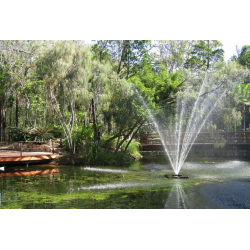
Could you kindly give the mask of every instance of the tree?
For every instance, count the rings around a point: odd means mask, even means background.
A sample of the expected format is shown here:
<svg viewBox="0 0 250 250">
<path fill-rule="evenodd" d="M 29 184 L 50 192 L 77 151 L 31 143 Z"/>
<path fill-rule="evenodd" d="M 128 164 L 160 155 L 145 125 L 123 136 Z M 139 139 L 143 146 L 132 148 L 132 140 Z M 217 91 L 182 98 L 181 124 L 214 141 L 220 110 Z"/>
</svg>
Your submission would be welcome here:
<svg viewBox="0 0 250 250">
<path fill-rule="evenodd" d="M 220 91 L 220 94 L 226 90 L 224 97 L 221 102 L 219 102 L 216 108 L 212 114 L 208 122 L 207 129 L 210 127 L 215 127 L 219 130 L 232 130 L 238 128 L 243 118 L 243 128 L 244 126 L 244 117 L 245 117 L 243 101 L 244 92 L 242 88 L 245 84 L 244 83 L 247 78 L 248 74 L 248 70 L 244 69 L 239 63 L 235 62 L 231 62 L 227 63 L 223 62 L 224 63 L 215 63 L 213 71 L 208 72 L 212 74 L 211 82 L 214 82 L 214 86 L 210 90 L 206 90 L 203 94 L 210 94 L 211 91 Z"/>
<path fill-rule="evenodd" d="M 242 47 L 237 59 L 237 60 L 241 65 L 246 66 L 249 70 L 250 68 L 250 45 L 246 45 Z"/>
<path fill-rule="evenodd" d="M 89 73 L 87 69 L 87 66 L 90 60 L 90 56 L 89 51 L 85 47 L 71 41 L 56 41 L 46 47 L 44 51 L 42 51 L 36 61 L 37 68 L 37 72 L 42 79 L 48 90 L 50 98 L 50 104 L 56 116 L 60 123 L 68 144 L 69 149 L 71 153 L 75 153 L 75 140 L 73 140 L 73 131 L 77 132 L 77 117 L 76 110 L 77 90 L 82 87 L 84 87 L 84 82 L 88 79 Z"/>
<path fill-rule="evenodd" d="M 102 41 L 98 40 L 96 44 L 92 46 L 92 50 L 99 59 L 101 61 L 105 59 L 110 61 L 114 70 L 120 78 L 124 78 L 127 79 L 134 75 L 137 71 L 141 69 L 141 64 L 144 59 L 149 57 L 149 51 L 154 47 L 151 45 L 151 41 L 147 40 L 114 40 Z"/>
<path fill-rule="evenodd" d="M 180 87 L 184 80 L 179 71 L 169 73 L 165 65 L 160 65 L 156 66 L 151 64 L 146 61 L 144 61 L 143 67 L 141 71 L 140 71 L 134 76 L 129 79 L 134 85 L 152 109 L 156 109 L 155 112 L 161 112 L 158 110 L 171 109 L 175 101 L 175 95 Z"/>
<path fill-rule="evenodd" d="M 191 68 L 194 70 L 199 69 L 203 69 L 207 70 L 211 68 L 212 65 L 216 62 L 223 62 L 224 60 L 224 51 L 222 48 L 222 43 L 216 40 L 211 40 L 213 41 L 207 40 L 200 40 L 195 44 L 194 44 L 192 49 L 191 56 L 185 63 L 185 68 Z"/>
<path fill-rule="evenodd" d="M 33 95 L 33 91 L 29 91 L 29 85 L 33 82 L 37 80 L 34 76 L 34 54 L 37 47 L 36 42 L 28 41 L 1 41 L 1 66 L 5 65 L 8 69 L 9 79 L 9 86 L 8 90 L 9 92 L 9 96 L 12 96 L 12 104 L 9 106 L 10 110 L 9 115 L 10 113 L 9 121 L 11 126 L 12 116 L 12 109 L 14 105 L 16 109 L 15 116 L 16 121 L 15 123 L 17 127 L 19 124 L 19 108 L 25 104 L 25 122 L 24 122 L 26 126 L 33 121 L 36 125 L 36 116 L 35 112 L 36 108 L 33 108 L 31 99 Z M 29 117 L 29 113 L 32 115 Z M 31 116 L 34 119 L 30 119 Z"/>
<path fill-rule="evenodd" d="M 106 142 L 106 144 L 112 141 L 116 140 L 115 152 L 118 152 L 121 148 L 125 141 L 129 140 L 125 148 L 126 151 L 133 138 L 136 133 L 144 123 L 146 115 L 145 109 L 142 104 L 132 84 L 128 82 L 123 79 L 118 79 L 112 83 L 112 93 L 109 107 L 104 112 L 104 116 L 108 118 L 110 122 L 112 116 L 112 120 L 115 125 L 115 130 L 111 134 L 110 138 Z"/>
<path fill-rule="evenodd" d="M 168 70 L 169 73 L 179 70 L 183 69 L 184 65 L 184 64 L 190 57 L 193 45 L 195 44 L 195 40 L 168 40 L 164 41 L 157 41 L 156 46 L 158 53 L 155 53 L 155 56 L 159 58 L 159 64 L 164 64 Z"/>
</svg>

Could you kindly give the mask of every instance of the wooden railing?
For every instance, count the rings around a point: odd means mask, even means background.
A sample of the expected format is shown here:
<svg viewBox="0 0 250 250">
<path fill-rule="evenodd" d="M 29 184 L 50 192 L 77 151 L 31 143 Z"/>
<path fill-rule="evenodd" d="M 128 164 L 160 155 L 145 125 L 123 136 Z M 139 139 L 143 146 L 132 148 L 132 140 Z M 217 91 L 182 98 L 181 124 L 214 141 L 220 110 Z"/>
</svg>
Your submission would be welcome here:
<svg viewBox="0 0 250 250">
<path fill-rule="evenodd" d="M 20 155 L 22 156 L 22 152 L 50 152 L 54 153 L 54 142 L 52 141 L 50 141 L 50 143 L 43 141 L 18 141 L 13 143 L 13 149 L 20 151 Z M 47 143 L 48 145 L 45 144 Z"/>
<path fill-rule="evenodd" d="M 245 144 L 249 145 L 250 143 L 250 131 L 245 131 L 247 132 L 241 131 L 225 131 L 220 132 L 185 132 L 181 133 L 181 143 L 184 136 L 184 135 L 188 133 L 191 134 L 196 134 L 197 136 L 194 143 L 196 144 L 205 143 L 212 143 L 239 144 Z M 160 136 L 156 133 L 147 133 L 143 134 L 137 134 L 136 137 L 138 138 L 142 145 L 146 145 L 150 144 L 157 145 L 161 145 L 162 143 Z M 165 144 L 170 144 L 173 142 L 172 137 L 173 139 L 173 135 L 169 133 L 162 133 L 163 140 Z"/>
</svg>

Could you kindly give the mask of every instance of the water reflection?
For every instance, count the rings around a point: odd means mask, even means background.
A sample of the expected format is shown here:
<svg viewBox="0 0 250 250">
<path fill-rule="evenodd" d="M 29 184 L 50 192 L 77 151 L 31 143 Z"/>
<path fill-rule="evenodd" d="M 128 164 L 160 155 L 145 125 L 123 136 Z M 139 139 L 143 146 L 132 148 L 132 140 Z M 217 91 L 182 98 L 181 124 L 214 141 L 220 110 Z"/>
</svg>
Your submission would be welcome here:
<svg viewBox="0 0 250 250">
<path fill-rule="evenodd" d="M 0 173 L 0 178 L 7 177 L 18 177 L 31 176 L 40 175 L 55 174 L 59 173 L 59 170 L 57 169 L 53 169 L 37 170 L 29 171 L 22 169 L 15 171 L 15 168 L 14 171 L 7 171 Z"/>
<path fill-rule="evenodd" d="M 190 208 L 188 203 L 188 198 L 181 185 L 179 182 L 174 184 L 168 197 L 166 202 L 165 203 L 164 208 L 169 209 L 185 209 Z"/>
<path fill-rule="evenodd" d="M 157 164 L 147 164 L 141 167 L 137 166 L 132 170 L 128 167 L 103 167 L 46 166 L 40 167 L 36 166 L 27 168 L 24 167 L 14 168 L 9 173 L 9 178 L 7 175 L 0 177 L 0 208 L 117 208 L 164 208 L 168 209 L 211 208 L 250 208 L 250 194 L 248 191 L 250 187 L 250 166 L 249 162 L 238 161 L 218 162 L 211 162 L 189 162 L 183 168 L 181 174 L 187 174 L 191 178 L 181 180 L 164 178 L 164 174 L 173 174 L 172 170 L 165 165 Z"/>
</svg>

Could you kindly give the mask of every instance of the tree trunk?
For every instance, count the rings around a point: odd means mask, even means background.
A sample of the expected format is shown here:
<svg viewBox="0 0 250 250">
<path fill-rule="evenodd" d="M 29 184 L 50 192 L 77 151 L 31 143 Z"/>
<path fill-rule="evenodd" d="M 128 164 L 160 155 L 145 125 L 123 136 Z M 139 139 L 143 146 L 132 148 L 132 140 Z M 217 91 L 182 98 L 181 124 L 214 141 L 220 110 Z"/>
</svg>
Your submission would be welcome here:
<svg viewBox="0 0 250 250">
<path fill-rule="evenodd" d="M 12 115 L 13 111 L 12 113 L 13 109 L 13 104 L 11 104 L 10 110 L 9 123 L 9 134 L 8 139 L 9 143 L 11 139 L 10 136 L 10 132 L 12 125 Z"/>
<path fill-rule="evenodd" d="M 108 135 L 110 135 L 112 131 L 112 123 L 110 122 L 108 122 Z"/>
<path fill-rule="evenodd" d="M 121 70 L 121 67 L 124 60 L 125 55 L 127 47 L 129 43 L 128 39 L 127 41 L 126 39 L 123 43 L 123 46 L 122 53 L 118 67 L 118 68 L 117 72 L 118 76 Z"/>
<path fill-rule="evenodd" d="M 105 145 L 106 144 L 117 138 L 121 136 L 121 134 L 122 130 L 121 129 L 118 133 L 118 134 L 115 135 L 110 138 L 109 139 L 105 141 Z"/>
<path fill-rule="evenodd" d="M 6 135 L 6 126 L 7 128 L 6 119 L 6 111 L 3 107 L 2 117 L 2 121 L 3 131 L 3 140 L 5 143 L 7 138 Z"/>
<path fill-rule="evenodd" d="M 138 124 L 139 123 L 135 123 L 135 124 L 130 130 L 124 137 L 122 141 L 121 139 L 121 141 L 117 146 L 115 152 L 115 153 L 118 152 L 119 149 L 125 141 L 130 135 L 134 130 Z"/>
<path fill-rule="evenodd" d="M 19 109 L 19 105 L 18 94 L 16 97 L 16 127 L 18 127 L 19 123 L 19 118 L 18 113 Z"/>
<path fill-rule="evenodd" d="M 2 100 L 0 100 L 0 141 L 2 141 Z"/>
<path fill-rule="evenodd" d="M 93 97 L 91 101 L 92 109 L 93 122 L 94 136 L 94 140 L 97 141 L 98 139 L 97 123 L 96 115 L 95 104 Z"/>
<path fill-rule="evenodd" d="M 207 65 L 206 66 L 208 71 L 210 64 L 210 58 L 209 51 L 209 47 L 210 43 L 209 45 L 209 40 L 207 40 L 208 48 L 208 52 L 207 61 Z"/>
<path fill-rule="evenodd" d="M 132 134 L 131 138 L 125 148 L 125 151 L 127 151 L 128 147 L 132 141 L 134 137 L 134 136 L 138 131 L 140 129 L 144 122 L 140 124 L 136 130 L 134 134 L 133 132 L 133 136 Z"/>
<path fill-rule="evenodd" d="M 26 108 L 25 113 L 26 111 L 25 116 L 25 126 L 28 126 L 28 104 L 26 101 Z"/>
</svg>

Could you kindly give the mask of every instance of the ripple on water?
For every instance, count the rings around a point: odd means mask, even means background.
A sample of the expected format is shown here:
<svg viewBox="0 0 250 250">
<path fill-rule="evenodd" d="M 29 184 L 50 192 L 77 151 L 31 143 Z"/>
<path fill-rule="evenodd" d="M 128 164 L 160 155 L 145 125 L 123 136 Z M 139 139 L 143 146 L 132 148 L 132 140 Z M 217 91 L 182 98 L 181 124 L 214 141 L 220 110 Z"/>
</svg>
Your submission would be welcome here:
<svg viewBox="0 0 250 250">
<path fill-rule="evenodd" d="M 124 170 L 114 169 L 112 169 L 98 168 L 88 167 L 84 167 L 81 169 L 85 170 L 97 172 L 101 172 L 116 173 L 128 173 L 133 171 Z"/>
<path fill-rule="evenodd" d="M 126 182 L 122 182 L 120 183 L 116 183 L 100 184 L 87 187 L 79 187 L 78 190 L 101 190 L 114 189 L 129 188 L 136 187 L 140 187 L 149 186 L 149 183 L 144 183 Z"/>
<path fill-rule="evenodd" d="M 168 166 L 160 164 L 146 164 L 142 166 L 144 167 L 143 168 L 150 171 L 155 170 L 163 170 L 172 169 L 170 165 L 168 168 Z"/>
</svg>

